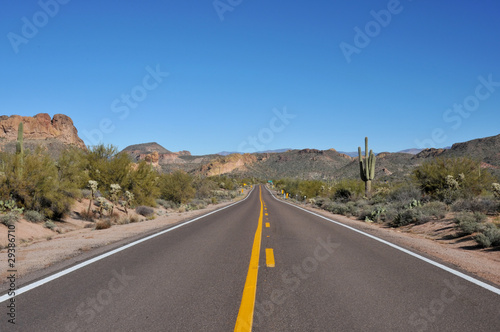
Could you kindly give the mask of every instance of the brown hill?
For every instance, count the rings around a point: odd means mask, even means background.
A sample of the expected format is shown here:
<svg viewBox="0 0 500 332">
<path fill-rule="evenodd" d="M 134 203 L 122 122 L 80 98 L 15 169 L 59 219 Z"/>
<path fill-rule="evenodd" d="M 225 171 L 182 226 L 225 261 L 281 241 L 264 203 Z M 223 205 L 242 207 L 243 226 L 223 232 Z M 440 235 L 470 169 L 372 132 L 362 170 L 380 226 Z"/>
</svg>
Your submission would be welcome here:
<svg viewBox="0 0 500 332">
<path fill-rule="evenodd" d="M 285 177 L 307 179 L 324 179 L 359 178 L 359 166 L 357 157 L 351 157 L 334 149 L 325 150 L 309 149 L 302 149 L 276 153 L 233 154 L 226 156 L 214 155 L 198 156 L 184 155 L 170 152 L 158 155 L 158 161 L 163 171 L 169 172 L 179 168 L 194 174 L 211 175 L 225 174 L 235 176 L 277 179 Z M 396 179 L 402 179 L 410 174 L 415 167 L 428 160 L 438 157 L 448 158 L 465 156 L 481 162 L 483 168 L 488 168 L 495 175 L 500 176 L 500 135 L 455 144 L 449 149 L 426 149 L 415 155 L 407 153 L 391 153 L 385 152 L 378 154 L 376 166 L 376 178 L 381 181 L 390 181 Z M 136 153 L 139 159 L 146 158 L 155 151 L 161 152 L 163 148 L 155 143 L 147 143 L 151 145 L 139 145 L 141 149 L 126 148 L 131 154 Z M 141 153 L 137 153 L 140 149 Z"/>
<path fill-rule="evenodd" d="M 32 117 L 15 115 L 9 116 L 4 115 L 0 116 L 0 151 L 14 152 L 17 138 L 19 122 L 23 122 L 24 130 L 24 144 L 26 149 L 34 150 L 36 146 L 40 145 L 48 149 L 49 153 L 56 156 L 65 148 L 72 145 L 82 149 L 86 149 L 84 142 L 78 135 L 78 131 L 74 125 L 72 119 L 65 115 L 61 114 L 57 114 L 51 119 L 49 115 L 45 113 L 41 113 Z"/>
<path fill-rule="evenodd" d="M 186 171 L 191 172 L 198 168 L 202 162 L 205 163 L 209 161 L 204 156 L 191 158 L 191 153 L 187 151 L 172 152 L 155 142 L 143 143 L 129 146 L 121 151 L 128 154 L 133 161 L 137 162 L 143 160 L 151 163 L 164 171 L 169 172 L 178 169 L 182 169 Z"/>
</svg>

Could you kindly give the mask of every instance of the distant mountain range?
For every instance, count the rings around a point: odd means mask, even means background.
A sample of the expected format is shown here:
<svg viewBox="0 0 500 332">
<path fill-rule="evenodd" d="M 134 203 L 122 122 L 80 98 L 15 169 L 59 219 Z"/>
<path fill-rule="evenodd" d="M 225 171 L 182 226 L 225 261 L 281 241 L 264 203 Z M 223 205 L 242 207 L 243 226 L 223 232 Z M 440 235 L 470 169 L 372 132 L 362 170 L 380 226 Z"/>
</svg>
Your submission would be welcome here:
<svg viewBox="0 0 500 332">
<path fill-rule="evenodd" d="M 285 152 L 293 149 L 289 148 L 287 149 L 283 149 L 269 150 L 254 152 L 257 153 L 280 153 Z M 232 154 L 238 153 L 240 152 L 232 151 L 234 152 L 223 151 L 215 154 L 225 156 Z"/>
<path fill-rule="evenodd" d="M 410 148 L 412 149 L 401 150 L 403 151 L 399 151 L 396 153 L 406 153 L 410 154 L 415 155 L 422 151 L 424 149 Z M 286 149 L 282 149 L 270 150 L 255 152 L 256 153 L 280 153 L 288 151 L 293 150 L 292 148 L 288 148 Z M 358 153 L 357 151 L 353 152 L 347 152 L 339 151 L 339 153 L 345 154 L 351 157 L 358 157 Z M 225 156 L 236 153 L 240 153 L 238 152 L 233 152 L 223 151 L 216 154 L 219 155 Z M 446 149 L 450 147 L 445 148 Z M 379 153 L 374 153 L 377 154 Z"/>
<path fill-rule="evenodd" d="M 182 169 L 189 173 L 209 176 L 226 174 L 231 176 L 266 178 L 273 179 L 287 177 L 294 178 L 332 180 L 344 178 L 359 178 L 359 167 L 357 159 L 358 152 L 341 152 L 334 149 L 325 150 L 309 149 L 294 150 L 290 149 L 271 150 L 248 154 L 222 152 L 218 154 L 199 156 L 192 156 L 188 152 L 174 153 L 168 151 L 156 143 L 148 143 L 144 145 L 135 145 L 122 150 L 128 153 L 136 160 L 145 159 L 155 151 L 159 154 L 159 158 L 147 159 L 156 161 L 163 171 L 169 172 L 178 169 Z M 482 167 L 490 169 L 494 175 L 500 176 L 500 156 L 497 152 L 500 148 L 500 135 L 456 144 L 449 148 L 435 149 L 409 149 L 394 153 L 384 152 L 377 154 L 376 175 L 379 180 L 388 180 L 399 179 L 410 174 L 413 169 L 424 161 L 437 157 L 452 157 L 467 156 L 482 162 Z"/>
<path fill-rule="evenodd" d="M 286 177 L 295 178 L 333 180 L 344 178 L 359 178 L 358 152 L 340 152 L 333 149 L 326 150 L 308 149 L 287 149 L 271 150 L 248 154 L 223 152 L 216 154 L 194 156 L 188 151 L 172 152 L 155 142 L 127 146 L 122 152 L 127 153 L 133 161 L 147 160 L 165 173 L 180 169 L 192 174 L 209 176 L 226 174 L 232 176 L 267 178 L 274 179 Z M 384 152 L 377 154 L 376 177 L 382 181 L 402 178 L 423 162 L 438 157 L 468 157 L 481 162 L 481 167 L 489 169 L 494 175 L 500 177 L 500 135 L 453 144 L 450 148 L 434 149 L 409 149 L 394 153 Z M 0 151 L 14 152 L 16 144 L 18 125 L 22 121 L 24 125 L 24 144 L 26 149 L 34 150 L 38 144 L 47 149 L 52 157 L 57 158 L 61 151 L 69 146 L 74 146 L 82 149 L 86 148 L 70 118 L 62 114 L 57 114 L 52 118 L 47 114 L 39 114 L 33 117 L 9 116 L 0 116 Z"/>
</svg>

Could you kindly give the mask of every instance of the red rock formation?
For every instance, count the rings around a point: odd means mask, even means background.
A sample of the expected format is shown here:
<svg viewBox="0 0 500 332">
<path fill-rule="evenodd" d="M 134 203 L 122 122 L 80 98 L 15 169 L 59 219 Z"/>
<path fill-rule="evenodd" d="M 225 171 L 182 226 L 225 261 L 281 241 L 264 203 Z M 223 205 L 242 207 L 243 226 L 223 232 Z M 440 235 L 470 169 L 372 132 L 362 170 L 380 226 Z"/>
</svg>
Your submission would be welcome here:
<svg viewBox="0 0 500 332">
<path fill-rule="evenodd" d="M 0 117 L 0 137 L 5 142 L 15 141 L 17 138 L 17 134 L 19 123 L 23 121 L 24 129 L 24 140 L 44 140 L 49 138 L 53 138 L 58 140 L 65 144 L 74 145 L 83 149 L 87 149 L 82 139 L 79 138 L 77 129 L 75 128 L 72 120 L 68 116 L 61 114 L 57 114 L 51 119 L 49 115 L 45 113 L 40 113 L 33 117 L 16 115 L 8 116 L 4 115 Z"/>
</svg>

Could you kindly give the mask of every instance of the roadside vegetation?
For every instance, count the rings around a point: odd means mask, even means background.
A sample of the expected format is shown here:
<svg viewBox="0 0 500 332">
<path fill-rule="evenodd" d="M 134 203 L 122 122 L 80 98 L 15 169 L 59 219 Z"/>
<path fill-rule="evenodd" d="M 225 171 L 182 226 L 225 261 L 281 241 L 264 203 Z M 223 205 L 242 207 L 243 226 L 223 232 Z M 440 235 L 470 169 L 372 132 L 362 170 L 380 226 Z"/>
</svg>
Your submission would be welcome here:
<svg viewBox="0 0 500 332">
<path fill-rule="evenodd" d="M 465 157 L 449 159 L 432 159 L 415 168 L 405 180 L 397 183 L 378 182 L 373 180 L 371 190 L 367 195 L 366 186 L 362 179 L 348 179 L 332 182 L 312 180 L 282 179 L 274 182 L 275 188 L 290 199 L 310 204 L 333 213 L 353 217 L 366 222 L 382 223 L 391 227 L 400 227 L 426 223 L 430 221 L 454 220 L 456 225 L 456 237 L 472 236 L 480 247 L 500 247 L 500 184 L 486 169 L 482 169 L 480 163 Z"/>
<path fill-rule="evenodd" d="M 179 212 L 203 208 L 208 205 L 232 199 L 241 194 L 242 180 L 250 185 L 252 179 L 240 180 L 224 177 L 208 177 L 194 176 L 180 170 L 167 174 L 162 174 L 154 167 L 145 161 L 137 163 L 132 162 L 126 153 L 118 153 L 117 147 L 100 145 L 91 147 L 86 151 L 76 148 L 69 148 L 63 152 L 57 160 L 52 159 L 47 151 L 41 148 L 34 151 L 25 151 L 23 147 L 23 128 L 20 124 L 16 153 L 0 152 L 0 223 L 7 225 L 17 222 L 21 217 L 31 222 L 44 222 L 47 228 L 54 228 L 53 220 L 59 220 L 69 213 L 76 200 L 89 199 L 89 206 L 79 213 L 82 219 L 95 222 L 95 229 L 110 228 L 112 223 L 118 223 L 117 210 L 127 214 L 134 209 L 138 215 L 153 219 L 152 207 L 162 206 Z M 137 221 L 137 217 L 131 215 L 125 223 Z"/>
</svg>

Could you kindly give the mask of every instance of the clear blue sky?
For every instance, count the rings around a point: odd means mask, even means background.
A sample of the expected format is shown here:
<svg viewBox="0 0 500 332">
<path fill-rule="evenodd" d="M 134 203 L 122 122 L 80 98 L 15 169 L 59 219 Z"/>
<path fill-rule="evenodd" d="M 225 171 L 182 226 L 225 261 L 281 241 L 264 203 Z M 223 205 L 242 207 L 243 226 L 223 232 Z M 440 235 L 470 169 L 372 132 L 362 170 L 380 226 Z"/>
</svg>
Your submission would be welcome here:
<svg viewBox="0 0 500 332">
<path fill-rule="evenodd" d="M 172 151 L 188 150 L 197 155 L 224 151 L 251 151 L 256 149 L 311 148 L 355 151 L 367 135 L 374 151 L 393 151 L 427 145 L 441 147 L 476 138 L 500 134 L 500 2 L 496 0 L 460 0 L 452 1 L 411 0 L 394 1 L 302 0 L 290 1 L 236 0 L 206 1 L 178 0 L 168 1 L 80 0 L 16 1 L 3 2 L 0 18 L 1 41 L 0 45 L 1 63 L 0 113 L 26 115 L 63 113 L 71 117 L 85 142 L 111 144 L 121 149 L 131 144 L 155 141 Z"/>
</svg>

